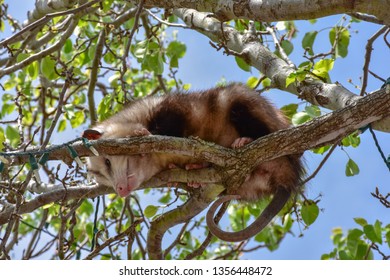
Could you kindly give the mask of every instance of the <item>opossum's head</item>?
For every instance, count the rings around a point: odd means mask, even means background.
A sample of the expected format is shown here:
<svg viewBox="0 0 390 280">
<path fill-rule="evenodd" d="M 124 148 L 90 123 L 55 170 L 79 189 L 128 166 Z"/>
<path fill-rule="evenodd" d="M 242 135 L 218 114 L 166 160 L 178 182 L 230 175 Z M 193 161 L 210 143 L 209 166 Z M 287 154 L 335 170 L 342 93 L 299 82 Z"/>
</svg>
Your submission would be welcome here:
<svg viewBox="0 0 390 280">
<path fill-rule="evenodd" d="M 118 195 L 122 197 L 126 197 L 133 191 L 140 187 L 143 182 L 149 179 L 157 173 L 159 169 L 151 163 L 151 159 L 152 155 L 148 154 L 137 154 L 135 155 L 118 155 L 112 156 L 108 155 L 104 156 L 92 156 L 87 159 L 88 172 L 93 175 L 98 183 L 103 185 L 112 186 Z M 84 132 L 82 136 L 90 140 L 94 140 L 102 138 L 115 138 L 98 129 L 89 129 Z M 145 135 L 149 132 L 146 130 L 142 130 L 143 135 Z"/>
</svg>

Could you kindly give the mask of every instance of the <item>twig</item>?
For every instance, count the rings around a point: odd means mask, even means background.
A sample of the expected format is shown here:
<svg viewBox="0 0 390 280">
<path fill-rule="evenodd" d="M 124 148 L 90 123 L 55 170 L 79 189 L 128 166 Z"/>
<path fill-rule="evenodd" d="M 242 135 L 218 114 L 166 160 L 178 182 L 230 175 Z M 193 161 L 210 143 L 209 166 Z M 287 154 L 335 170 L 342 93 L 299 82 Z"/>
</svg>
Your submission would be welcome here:
<svg viewBox="0 0 390 280">
<path fill-rule="evenodd" d="M 96 46 L 96 49 L 94 58 L 92 64 L 90 77 L 88 85 L 88 89 L 87 93 L 88 101 L 89 112 L 91 121 L 91 125 L 94 125 L 96 123 L 97 119 L 96 109 L 94 96 L 98 73 L 101 58 L 103 53 L 103 49 L 106 37 L 105 26 L 103 26 L 100 32 Z"/>
<path fill-rule="evenodd" d="M 378 37 L 384 33 L 390 28 L 386 26 L 383 26 L 367 41 L 366 48 L 365 60 L 363 68 L 363 78 L 360 96 L 363 96 L 366 92 L 368 81 L 369 66 L 371 59 L 371 55 L 373 48 L 373 44 Z"/>
<path fill-rule="evenodd" d="M 334 144 L 330 149 L 326 155 L 322 160 L 314 172 L 309 176 L 302 182 L 302 185 L 304 185 L 315 177 L 318 173 L 329 158 L 334 151 L 338 144 Z"/>
<path fill-rule="evenodd" d="M 21 69 L 38 60 L 62 48 L 66 40 L 72 35 L 73 35 L 73 32 L 77 25 L 78 21 L 75 19 L 73 19 L 70 24 L 66 31 L 61 35 L 61 37 L 58 42 L 57 42 L 51 46 L 35 54 L 33 54 L 20 62 L 16 63 L 13 65 L 0 70 L 0 78 L 6 75 L 14 72 Z"/>
<path fill-rule="evenodd" d="M 139 20 L 142 12 L 143 11 L 143 7 L 145 0 L 140 0 L 135 16 L 134 26 L 129 35 L 128 41 L 125 47 L 125 49 L 123 55 L 121 59 L 122 61 L 121 78 L 122 84 L 121 82 L 123 92 L 126 94 L 126 90 L 124 86 L 125 84 L 124 80 L 125 82 L 124 76 L 127 70 L 127 58 L 129 54 L 130 49 L 133 37 L 138 28 L 139 24 Z"/>
<path fill-rule="evenodd" d="M 90 2 L 88 2 L 76 8 L 70 9 L 70 10 L 52 13 L 46 15 L 40 19 L 26 26 L 21 30 L 15 34 L 8 38 L 0 42 L 0 47 L 3 47 L 8 44 L 16 42 L 20 36 L 27 32 L 32 31 L 37 28 L 45 24 L 51 20 L 53 18 L 57 17 L 71 14 L 75 14 L 80 11 L 97 3 L 103 1 L 101 0 L 94 0 Z"/>
<path fill-rule="evenodd" d="M 271 35 L 277 48 L 283 59 L 284 60 L 287 62 L 290 67 L 295 68 L 297 68 L 296 67 L 292 61 L 289 58 L 280 44 L 279 40 L 277 38 L 273 28 L 267 27 L 266 29 Z"/>
<path fill-rule="evenodd" d="M 90 260 L 97 256 L 100 252 L 112 243 L 118 241 L 122 240 L 123 238 L 127 237 L 131 240 L 133 239 L 135 234 L 136 234 L 136 229 L 137 225 L 144 221 L 141 219 L 137 219 L 139 220 L 134 221 L 126 230 L 119 234 L 113 237 L 108 239 L 101 245 L 96 247 L 93 252 L 92 252 L 87 256 L 85 258 L 86 260 Z M 133 241 L 128 241 L 131 242 Z"/>
</svg>

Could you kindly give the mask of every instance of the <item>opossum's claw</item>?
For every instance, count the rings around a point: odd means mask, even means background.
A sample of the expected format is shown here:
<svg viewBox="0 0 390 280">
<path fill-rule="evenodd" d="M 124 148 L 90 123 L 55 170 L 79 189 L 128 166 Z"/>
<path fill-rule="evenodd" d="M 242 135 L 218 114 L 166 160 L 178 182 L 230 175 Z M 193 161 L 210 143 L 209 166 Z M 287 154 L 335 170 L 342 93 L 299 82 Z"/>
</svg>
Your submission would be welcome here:
<svg viewBox="0 0 390 280">
<path fill-rule="evenodd" d="M 252 138 L 246 137 L 242 137 L 235 139 L 231 145 L 231 147 L 235 149 L 238 148 L 242 147 L 243 146 L 252 142 L 253 140 Z"/>
</svg>

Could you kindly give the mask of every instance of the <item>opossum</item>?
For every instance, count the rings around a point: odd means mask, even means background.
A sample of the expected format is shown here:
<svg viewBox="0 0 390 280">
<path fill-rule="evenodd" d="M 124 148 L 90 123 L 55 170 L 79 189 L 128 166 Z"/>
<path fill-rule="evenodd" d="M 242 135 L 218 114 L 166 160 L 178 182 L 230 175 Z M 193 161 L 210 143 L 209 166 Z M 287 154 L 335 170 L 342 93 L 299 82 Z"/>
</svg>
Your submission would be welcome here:
<svg viewBox="0 0 390 280">
<path fill-rule="evenodd" d="M 188 137 L 193 136 L 226 147 L 238 148 L 258 138 L 281 129 L 289 128 L 289 122 L 282 112 L 253 90 L 241 84 L 232 84 L 214 88 L 208 90 L 189 93 L 174 93 L 161 96 L 147 97 L 131 103 L 121 111 L 90 129 L 84 130 L 83 137 L 90 139 L 109 138 L 116 138 L 146 135 L 161 135 L 181 137 Z M 237 190 L 234 196 L 225 196 L 216 201 L 211 207 L 207 215 L 207 223 L 211 233 L 223 240 L 230 241 L 238 241 L 248 239 L 262 230 L 283 207 L 290 197 L 298 188 L 303 170 L 300 156 L 294 155 L 288 155 L 265 162 L 256 167 Z M 144 182 L 163 170 L 167 170 L 173 166 L 183 166 L 188 169 L 207 167 L 208 163 L 199 163 L 188 157 L 168 154 L 154 153 L 147 153 L 139 155 L 107 156 L 90 157 L 88 161 L 88 171 L 94 175 L 99 184 L 111 185 L 120 196 L 125 197 L 138 188 Z M 251 226 L 239 232 L 225 232 L 218 228 L 213 219 L 217 207 L 226 200 L 235 199 L 242 201 L 256 201 L 267 195 L 273 195 L 273 199 L 263 212 Z"/>
</svg>

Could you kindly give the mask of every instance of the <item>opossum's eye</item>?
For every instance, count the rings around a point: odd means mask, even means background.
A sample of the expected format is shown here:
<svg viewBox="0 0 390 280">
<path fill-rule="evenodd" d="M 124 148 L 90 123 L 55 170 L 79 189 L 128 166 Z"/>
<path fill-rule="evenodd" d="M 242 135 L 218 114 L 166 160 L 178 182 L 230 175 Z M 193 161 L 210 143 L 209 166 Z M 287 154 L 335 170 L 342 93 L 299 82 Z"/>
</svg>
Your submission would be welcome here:
<svg viewBox="0 0 390 280">
<path fill-rule="evenodd" d="M 105 164 L 107 168 L 111 168 L 111 163 L 109 159 L 105 159 Z"/>
</svg>

